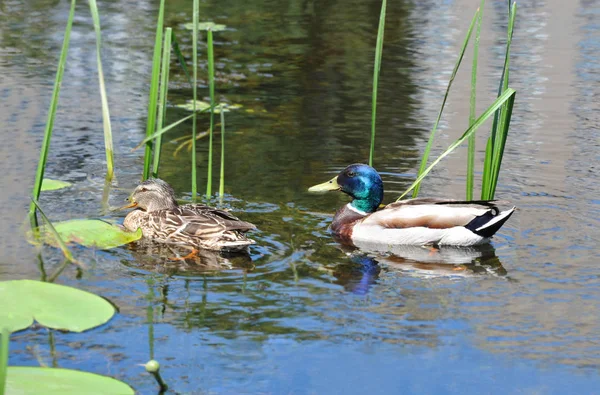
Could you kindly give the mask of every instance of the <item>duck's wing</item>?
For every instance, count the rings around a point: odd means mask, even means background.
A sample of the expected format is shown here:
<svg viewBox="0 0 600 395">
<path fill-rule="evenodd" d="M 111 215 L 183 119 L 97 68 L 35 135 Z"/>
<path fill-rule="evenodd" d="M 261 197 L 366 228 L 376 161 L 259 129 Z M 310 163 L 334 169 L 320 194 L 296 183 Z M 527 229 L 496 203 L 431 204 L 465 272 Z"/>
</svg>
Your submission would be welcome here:
<svg viewBox="0 0 600 395">
<path fill-rule="evenodd" d="M 195 237 L 204 238 L 210 238 L 217 237 L 228 231 L 246 232 L 256 228 L 253 224 L 243 221 L 226 211 L 207 206 L 197 205 L 185 205 L 169 211 L 166 221 L 170 222 L 172 226 L 176 227 L 178 232 L 184 234 Z"/>
<path fill-rule="evenodd" d="M 372 225 L 387 228 L 406 228 L 423 227 L 435 229 L 445 229 L 457 226 L 466 226 L 477 217 L 485 214 L 490 211 L 498 212 L 495 201 L 458 201 L 430 198 L 421 198 L 419 199 L 411 199 L 390 204 L 368 216 L 361 223 L 365 225 Z"/>
</svg>

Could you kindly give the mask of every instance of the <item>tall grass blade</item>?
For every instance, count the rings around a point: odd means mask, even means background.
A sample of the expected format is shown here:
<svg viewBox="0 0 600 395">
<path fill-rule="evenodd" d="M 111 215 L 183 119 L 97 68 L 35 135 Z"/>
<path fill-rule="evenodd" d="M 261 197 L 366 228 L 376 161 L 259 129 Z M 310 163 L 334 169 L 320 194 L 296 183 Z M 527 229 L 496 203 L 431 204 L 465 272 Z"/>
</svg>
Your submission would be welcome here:
<svg viewBox="0 0 600 395">
<path fill-rule="evenodd" d="M 448 155 L 471 135 L 499 108 L 507 102 L 514 102 L 515 91 L 509 87 L 500 97 L 496 99 L 488 109 L 464 132 L 462 136 L 453 143 L 428 167 L 421 173 L 413 183 L 396 201 L 399 201 L 422 181 L 425 177 L 442 159 Z M 512 104 L 509 105 L 512 109 Z"/>
<path fill-rule="evenodd" d="M 224 177 L 225 154 L 225 129 L 224 108 L 222 104 L 220 106 L 220 111 L 221 133 L 221 158 L 220 173 L 219 196 L 223 198 L 224 192 L 224 181 L 225 175 Z"/>
<path fill-rule="evenodd" d="M 196 171 L 197 170 L 196 153 L 197 117 L 196 111 L 197 101 L 197 69 L 198 55 L 197 51 L 198 45 L 198 34 L 199 12 L 199 0 L 193 0 L 193 76 L 193 107 L 192 120 L 193 118 L 192 129 L 191 165 L 192 191 L 192 199 L 195 200 L 197 196 L 197 176 Z"/>
<path fill-rule="evenodd" d="M 380 15 L 378 30 L 375 53 L 373 77 L 372 98 L 371 136 L 369 160 L 369 165 L 373 166 L 374 149 L 376 126 L 376 119 L 377 97 L 378 86 L 380 70 L 381 69 L 382 51 L 384 38 L 385 22 L 387 0 L 383 0 Z"/>
<path fill-rule="evenodd" d="M 479 14 L 477 20 L 473 50 L 473 57 L 471 81 L 470 102 L 469 125 L 472 125 L 476 117 L 476 93 L 478 57 L 481 28 L 481 24 L 485 0 L 481 0 L 480 6 L 478 10 Z M 474 134 L 468 138 L 468 148 L 466 186 L 466 200 L 473 200 L 474 180 L 475 152 L 476 144 L 475 135 Z"/>
<path fill-rule="evenodd" d="M 157 130 L 163 129 L 163 123 L 165 119 L 167 106 L 166 106 L 168 90 L 168 86 L 170 66 L 171 38 L 172 30 L 171 28 L 166 28 L 164 35 L 163 51 L 162 58 L 162 67 L 158 108 Z M 156 137 L 154 144 L 154 150 L 152 176 L 154 177 L 158 177 L 158 171 L 161 153 L 162 137 L 162 133 Z"/>
<path fill-rule="evenodd" d="M 0 391 L 0 395 L 4 395 L 7 375 L 9 348 L 10 333 L 8 329 L 2 326 L 0 329 Z"/>
<path fill-rule="evenodd" d="M 111 123 L 103 71 L 101 56 L 101 33 L 99 12 L 97 7 L 96 0 L 88 0 L 93 21 L 96 37 L 96 51 L 99 85 L 101 97 L 103 123 L 107 169 L 106 180 L 112 180 L 114 175 L 114 153 Z"/>
<path fill-rule="evenodd" d="M 207 51 L 208 59 L 209 87 L 210 103 L 211 107 L 210 116 L 209 139 L 208 167 L 207 182 L 206 196 L 209 197 L 212 195 L 212 173 L 213 151 L 213 137 L 214 115 L 214 96 L 215 92 L 214 75 L 214 63 L 213 40 L 213 33 L 210 27 L 207 31 Z"/>
<path fill-rule="evenodd" d="M 176 56 L 181 67 L 185 75 L 191 88 L 193 85 L 192 80 L 188 70 L 187 64 L 179 46 L 179 43 L 174 32 L 172 32 L 172 45 L 173 51 Z"/>
<path fill-rule="evenodd" d="M 164 10 L 165 0 L 160 0 L 159 13 L 157 21 L 154 50 L 153 56 L 152 71 L 149 99 L 146 132 L 146 136 L 150 136 L 154 133 L 156 125 L 157 104 L 160 74 L 162 44 L 163 40 Z M 152 141 L 147 141 L 145 150 L 143 176 L 144 180 L 148 178 L 150 174 L 152 151 Z"/>
<path fill-rule="evenodd" d="M 42 184 L 46 165 L 50 142 L 52 134 L 59 97 L 67 56 L 76 2 L 76 0 L 71 0 L 70 10 L 65 30 L 63 42 L 57 70 L 45 128 L 44 136 L 40 152 L 40 157 L 38 164 L 34 186 L 32 193 L 32 202 L 30 206 L 29 213 L 31 217 L 35 217 L 36 206 L 33 201 L 39 199 Z"/>
<path fill-rule="evenodd" d="M 494 174 L 495 171 L 499 171 L 500 167 L 493 164 L 498 160 L 497 156 L 502 157 L 506 136 L 501 133 L 508 133 L 508 128 L 504 126 L 503 122 L 507 120 L 510 122 L 510 118 L 507 119 L 504 113 L 506 107 L 502 106 L 495 114 L 490 137 L 491 155 L 491 159 L 487 160 L 487 152 L 486 155 L 486 160 L 484 164 L 484 172 L 483 179 L 481 197 L 487 199 L 494 196 L 497 183 L 498 174 Z M 509 1 L 509 21 L 507 31 L 507 41 L 505 55 L 504 65 L 499 85 L 498 93 L 499 97 L 508 87 L 509 81 L 510 48 L 512 40 L 516 13 L 516 2 L 510 7 Z"/>
<path fill-rule="evenodd" d="M 424 151 L 420 166 L 417 175 L 417 180 L 422 175 L 426 168 L 429 155 L 436 131 L 444 109 L 450 89 L 463 58 L 467 46 L 471 36 L 472 31 L 479 14 L 479 9 L 473 17 L 461 49 L 460 53 L 453 70 L 445 93 L 444 98 L 435 123 Z M 420 181 L 414 188 L 413 197 L 417 197 L 420 187 Z"/>
</svg>

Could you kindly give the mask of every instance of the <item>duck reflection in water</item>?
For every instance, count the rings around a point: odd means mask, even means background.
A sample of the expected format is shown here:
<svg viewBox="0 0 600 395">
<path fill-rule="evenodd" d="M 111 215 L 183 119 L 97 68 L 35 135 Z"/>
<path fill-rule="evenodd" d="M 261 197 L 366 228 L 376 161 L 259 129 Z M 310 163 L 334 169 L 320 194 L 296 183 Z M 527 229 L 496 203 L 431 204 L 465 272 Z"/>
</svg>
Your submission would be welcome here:
<svg viewBox="0 0 600 395">
<path fill-rule="evenodd" d="M 505 276 L 507 272 L 496 255 L 494 247 L 488 244 L 470 247 L 455 247 L 447 246 L 439 248 L 433 248 L 417 246 L 391 246 L 373 243 L 359 243 L 355 245 L 340 243 L 338 247 L 349 256 L 350 261 L 336 266 L 333 274 L 337 279 L 336 283 L 342 285 L 347 291 L 360 295 L 366 295 L 377 281 L 382 272 L 401 272 L 407 275 L 429 278 L 434 277 L 465 277 L 481 275 L 488 275 Z"/>
<path fill-rule="evenodd" d="M 181 246 L 161 243 L 146 239 L 141 239 L 136 242 L 129 244 L 128 247 L 134 259 L 124 263 L 130 266 L 134 266 L 141 269 L 160 273 L 175 274 L 192 274 L 229 269 L 243 269 L 249 271 L 254 270 L 254 265 L 248 251 L 231 252 L 225 251 L 217 251 L 202 249 L 198 249 L 196 254 L 189 256 L 189 250 L 185 246 Z"/>
</svg>

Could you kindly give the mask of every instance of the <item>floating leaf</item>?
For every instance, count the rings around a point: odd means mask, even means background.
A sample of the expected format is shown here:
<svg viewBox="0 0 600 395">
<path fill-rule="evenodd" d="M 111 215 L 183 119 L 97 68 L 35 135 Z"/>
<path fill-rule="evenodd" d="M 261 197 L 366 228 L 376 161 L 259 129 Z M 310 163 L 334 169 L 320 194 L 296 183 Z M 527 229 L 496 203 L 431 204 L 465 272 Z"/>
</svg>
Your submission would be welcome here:
<svg viewBox="0 0 600 395">
<path fill-rule="evenodd" d="M 68 182 L 59 180 L 56 180 L 44 178 L 42 182 L 41 191 L 48 191 L 62 189 L 71 186 L 72 184 Z"/>
<path fill-rule="evenodd" d="M 241 104 L 234 104 L 222 103 L 223 112 L 230 112 L 228 111 L 239 109 L 243 107 Z M 210 103 L 203 101 L 196 101 L 196 111 L 203 111 L 210 108 Z M 194 104 L 193 100 L 189 100 L 184 104 L 179 104 L 174 107 L 176 107 L 190 111 L 193 111 L 194 107 L 193 103 Z M 217 114 L 221 112 L 220 106 L 216 106 L 214 109 L 214 113 Z"/>
<path fill-rule="evenodd" d="M 34 319 L 42 325 L 50 328 L 77 332 L 81 332 L 106 323 L 113 315 L 115 311 L 114 307 L 104 299 L 91 293 L 67 286 L 31 280 L 13 280 L 0 282 L 0 296 L 3 306 L 0 312 L 0 325 L 12 332 L 25 329 L 31 325 Z"/>
<path fill-rule="evenodd" d="M 17 394 L 43 394 L 47 395 L 80 394 L 93 395 L 98 394 L 121 394 L 123 395 L 134 394 L 134 390 L 126 384 L 110 377 L 75 370 L 58 368 L 49 368 L 10 366 L 8 370 L 6 385 L 6 395 Z"/>
<path fill-rule="evenodd" d="M 198 23 L 198 29 L 201 30 L 208 30 L 210 27 L 210 30 L 214 32 L 223 31 L 227 29 L 227 26 L 222 24 L 216 24 L 213 22 L 202 22 Z M 193 23 L 187 23 L 182 26 L 186 29 L 193 30 Z"/>
<path fill-rule="evenodd" d="M 88 247 L 94 247 L 100 249 L 108 249 L 113 248 L 136 241 L 142 237 L 141 228 L 134 232 L 129 232 L 120 227 L 98 219 L 76 219 L 53 223 L 54 227 L 62 239 L 66 243 L 76 243 Z M 57 246 L 55 237 L 48 231 L 42 228 L 42 236 L 44 241 L 50 245 Z"/>
</svg>

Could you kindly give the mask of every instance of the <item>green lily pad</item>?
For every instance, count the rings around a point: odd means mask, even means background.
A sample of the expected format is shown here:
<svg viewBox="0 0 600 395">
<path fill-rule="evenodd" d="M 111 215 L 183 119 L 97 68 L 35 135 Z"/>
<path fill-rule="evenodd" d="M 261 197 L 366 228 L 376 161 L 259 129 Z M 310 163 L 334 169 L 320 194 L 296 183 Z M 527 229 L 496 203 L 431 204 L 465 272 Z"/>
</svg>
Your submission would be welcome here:
<svg viewBox="0 0 600 395">
<path fill-rule="evenodd" d="M 100 249 L 110 249 L 139 240 L 142 236 L 142 232 L 140 228 L 135 232 L 129 232 L 118 226 L 96 219 L 77 219 L 53 223 L 54 227 L 65 243 L 76 243 L 88 247 L 94 247 Z M 52 234 L 43 227 L 41 234 L 44 241 L 50 245 L 57 246 L 56 240 Z"/>
<path fill-rule="evenodd" d="M 41 191 L 49 191 L 61 189 L 71 186 L 72 184 L 68 182 L 59 180 L 50 179 L 44 178 L 42 182 Z"/>
<path fill-rule="evenodd" d="M 201 30 L 211 30 L 214 32 L 227 30 L 227 26 L 222 24 L 216 24 L 213 22 L 200 22 L 198 25 L 198 29 Z M 186 29 L 193 30 L 193 23 L 187 23 L 182 26 Z"/>
<path fill-rule="evenodd" d="M 6 395 L 17 394 L 36 394 L 55 395 L 74 394 L 99 395 L 112 394 L 133 395 L 134 391 L 130 386 L 118 380 L 112 378 L 91 373 L 68 369 L 56 368 L 23 367 L 19 366 L 15 367 L 9 366 L 7 370 L 6 386 L 5 391 Z"/>
<path fill-rule="evenodd" d="M 91 293 L 67 286 L 31 280 L 13 280 L 0 282 L 0 298 L 4 307 L 0 311 L 0 325 L 12 332 L 25 329 L 31 325 L 34 319 L 42 325 L 50 328 L 77 332 L 81 332 L 106 323 L 115 313 L 114 307 L 104 299 Z"/>
<path fill-rule="evenodd" d="M 235 104 L 223 103 L 223 112 L 229 112 L 233 110 L 239 109 L 243 107 L 241 104 Z M 210 108 L 210 103 L 203 101 L 196 100 L 196 111 L 201 111 Z M 193 105 L 194 101 L 189 99 L 185 104 L 180 104 L 174 106 L 176 107 L 190 111 L 193 111 Z M 214 113 L 219 114 L 221 110 L 219 106 L 214 108 Z"/>
</svg>

